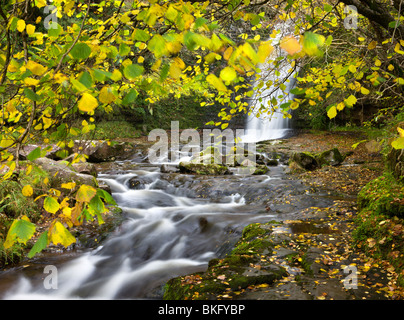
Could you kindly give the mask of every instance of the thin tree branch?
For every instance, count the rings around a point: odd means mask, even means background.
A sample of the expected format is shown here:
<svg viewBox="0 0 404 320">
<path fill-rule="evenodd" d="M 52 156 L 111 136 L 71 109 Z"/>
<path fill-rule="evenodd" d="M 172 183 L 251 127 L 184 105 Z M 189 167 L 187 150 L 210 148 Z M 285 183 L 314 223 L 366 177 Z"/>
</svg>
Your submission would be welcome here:
<svg viewBox="0 0 404 320">
<path fill-rule="evenodd" d="M 60 69 L 65 58 L 70 52 L 76 44 L 78 41 L 84 28 L 84 25 L 90 10 L 90 0 L 87 4 L 87 10 L 81 25 L 79 32 L 77 36 L 68 50 L 64 53 L 59 62 L 54 72 L 55 75 Z"/>
</svg>

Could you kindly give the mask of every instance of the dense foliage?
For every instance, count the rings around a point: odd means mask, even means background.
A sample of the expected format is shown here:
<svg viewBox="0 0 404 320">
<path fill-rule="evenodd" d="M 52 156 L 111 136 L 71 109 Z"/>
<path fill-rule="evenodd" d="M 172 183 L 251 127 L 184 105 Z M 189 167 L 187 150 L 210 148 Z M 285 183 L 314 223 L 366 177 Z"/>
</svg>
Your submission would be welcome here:
<svg viewBox="0 0 404 320">
<path fill-rule="evenodd" d="M 39 203 L 52 217 L 49 227 L 42 232 L 31 251 L 30 257 L 52 243 L 67 246 L 76 241 L 67 228 L 95 219 L 102 223 L 102 215 L 113 200 L 105 191 L 86 185 L 65 184 L 54 188 L 36 189 L 34 184 L 22 184 L 20 172 L 30 175 L 34 167 L 30 162 L 21 164 L 19 158 L 22 146 L 33 141 L 41 141 L 46 145 L 55 140 L 61 157 L 68 154 L 63 150 L 73 147 L 75 136 L 95 130 L 94 117 L 98 114 L 108 114 L 119 108 L 131 106 L 140 98 L 149 113 L 153 114 L 153 105 L 163 98 L 197 93 L 201 105 L 221 104 L 220 120 L 213 123 L 224 129 L 234 115 L 247 112 L 253 92 L 264 88 L 281 89 L 284 94 L 264 105 L 259 101 L 260 113 L 272 112 L 278 106 L 288 118 L 291 110 L 307 106 L 322 108 L 330 119 L 364 101 L 391 107 L 398 112 L 402 106 L 404 36 L 400 6 L 381 0 L 382 6 L 375 1 L 271 1 L 267 0 L 181 1 L 168 0 L 134 1 L 103 1 L 55 0 L 49 3 L 44 0 L 9 0 L 1 2 L 0 61 L 0 91 L 2 98 L 0 121 L 0 142 L 2 182 L 19 181 L 22 195 Z M 4 243 L 6 248 L 18 243 L 25 243 L 37 233 L 36 226 L 25 213 L 15 217 Z M 297 75 L 298 85 L 292 92 L 296 96 L 288 97 L 286 84 L 295 70 L 303 70 Z M 252 80 L 259 79 L 260 68 L 268 69 L 278 77 L 277 81 Z M 28 155 L 29 162 L 39 158 L 51 148 L 38 148 Z M 401 136 L 392 143 L 395 148 L 403 148 L 404 133 L 400 131 Z M 287 62 L 290 66 L 289 74 L 283 78 L 278 70 Z M 347 4 L 356 5 L 360 16 L 345 9 Z M 85 161 L 78 153 L 71 162 Z M 282 51 L 282 55 L 273 55 L 272 51 Z M 71 122 L 78 116 L 82 121 Z"/>
</svg>

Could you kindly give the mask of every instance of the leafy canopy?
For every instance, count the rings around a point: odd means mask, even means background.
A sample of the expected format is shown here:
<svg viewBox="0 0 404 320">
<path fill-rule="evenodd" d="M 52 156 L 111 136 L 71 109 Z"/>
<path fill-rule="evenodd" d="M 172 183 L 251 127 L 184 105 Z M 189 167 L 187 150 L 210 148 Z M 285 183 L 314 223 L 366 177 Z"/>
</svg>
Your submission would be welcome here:
<svg viewBox="0 0 404 320">
<path fill-rule="evenodd" d="M 214 123 L 223 127 L 235 114 L 248 112 L 248 99 L 257 91 L 267 88 L 284 91 L 279 100 L 271 99 L 268 105 L 261 105 L 260 112 L 271 112 L 279 106 L 286 117 L 290 115 L 289 111 L 304 103 L 324 105 L 330 118 L 353 106 L 367 95 L 377 96 L 382 90 L 400 91 L 404 81 L 400 74 L 404 43 L 399 32 L 384 31 L 377 40 L 370 34 L 362 35 L 361 30 L 342 30 L 342 19 L 347 17 L 344 4 L 337 1 L 306 0 L 292 1 L 247 0 L 211 1 L 154 0 L 144 1 L 98 1 L 54 0 L 50 6 L 45 0 L 10 0 L 1 3 L 0 12 L 1 25 L 0 38 L 0 93 L 2 97 L 0 121 L 0 153 L 2 166 L 8 166 L 8 172 L 2 176 L 3 180 L 12 179 L 20 169 L 18 155 L 22 145 L 39 139 L 48 144 L 52 138 L 61 149 L 74 146 L 73 136 L 94 130 L 93 117 L 96 113 L 110 113 L 116 108 L 132 104 L 138 96 L 144 97 L 152 113 L 152 104 L 168 93 L 178 96 L 191 86 L 203 88 L 204 100 L 201 105 L 222 104 L 221 121 Z M 68 228 L 96 218 L 102 223 L 102 214 L 106 212 L 105 204 L 113 203 L 113 199 L 104 191 L 85 185 L 78 187 L 64 184 L 58 189 L 51 189 L 35 198 L 44 200 L 43 207 L 53 218 L 47 231 L 40 235 L 30 255 L 40 252 L 49 242 L 67 246 L 74 242 Z M 34 235 L 35 225 L 22 216 L 10 228 L 6 243 L 25 242 Z M 289 75 L 306 64 L 316 65 L 313 61 L 321 61 L 318 67 L 312 67 L 303 75 L 297 77 L 298 87 L 293 90 L 294 98 L 287 95 L 285 82 L 292 80 L 280 77 L 279 69 L 287 62 L 290 66 Z M 260 68 L 266 68 L 279 77 L 274 81 L 251 81 L 259 77 Z M 392 28 L 398 29 L 402 18 L 392 6 L 389 14 L 396 23 Z M 28 160 L 33 161 L 48 151 L 38 148 L 29 153 Z M 67 120 L 77 115 L 88 119 L 75 126 Z M 26 185 L 22 190 L 24 196 L 31 197 L 37 191 Z M 360 24 L 369 28 L 369 21 L 361 16 Z M 376 21 L 383 28 L 390 28 L 390 22 L 385 26 Z M 358 55 L 364 50 L 371 55 Z M 395 146 L 402 146 L 399 139 Z M 283 54 L 273 55 L 280 50 Z M 80 161 L 77 156 L 72 162 Z M 384 46 L 391 49 L 386 52 Z"/>
</svg>

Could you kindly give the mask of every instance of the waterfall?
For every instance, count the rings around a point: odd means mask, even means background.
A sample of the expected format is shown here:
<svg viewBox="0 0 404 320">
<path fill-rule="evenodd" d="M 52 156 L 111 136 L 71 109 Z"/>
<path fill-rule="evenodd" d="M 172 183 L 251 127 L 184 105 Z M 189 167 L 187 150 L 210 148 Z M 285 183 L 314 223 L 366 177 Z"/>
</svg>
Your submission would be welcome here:
<svg viewBox="0 0 404 320">
<path fill-rule="evenodd" d="M 280 139 L 285 137 L 291 129 L 290 119 L 284 116 L 279 107 L 282 103 L 288 102 L 288 100 L 292 100 L 293 96 L 289 93 L 293 88 L 295 84 L 295 75 L 297 72 L 297 68 L 293 68 L 289 62 L 284 59 L 280 64 L 276 73 L 272 63 L 266 62 L 260 66 L 261 71 L 258 78 L 252 87 L 257 88 L 261 80 L 265 85 L 260 89 L 256 90 L 250 102 L 249 111 L 246 122 L 245 129 L 245 135 L 242 142 L 257 142 L 267 140 Z M 273 46 L 290 30 L 290 26 L 284 24 L 281 27 L 281 32 L 272 41 Z M 276 99 L 278 102 L 277 106 L 273 107 L 273 112 L 261 112 L 261 105 L 266 108 L 270 107 L 272 99 Z M 278 48 L 270 55 L 270 59 L 276 61 L 278 57 L 283 57 L 284 53 Z M 277 80 L 284 81 L 285 89 L 283 92 L 278 85 Z M 268 83 L 271 85 L 266 85 Z"/>
</svg>

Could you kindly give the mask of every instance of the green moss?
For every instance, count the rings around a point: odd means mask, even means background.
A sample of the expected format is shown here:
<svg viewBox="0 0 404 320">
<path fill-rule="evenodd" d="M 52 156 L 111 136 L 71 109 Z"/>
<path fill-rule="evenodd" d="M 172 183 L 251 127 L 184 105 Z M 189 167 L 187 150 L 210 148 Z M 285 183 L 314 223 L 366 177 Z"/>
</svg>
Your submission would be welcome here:
<svg viewBox="0 0 404 320">
<path fill-rule="evenodd" d="M 404 199 L 404 185 L 395 180 L 393 176 L 387 172 L 381 176 L 371 181 L 362 189 L 358 195 L 358 204 L 360 210 L 368 208 L 378 214 L 384 214 L 390 216 L 404 217 L 404 206 L 401 200 Z"/>
<path fill-rule="evenodd" d="M 394 268 L 396 273 L 401 275 L 397 281 L 398 286 L 403 286 L 404 255 L 403 228 L 404 205 L 401 200 L 404 199 L 404 188 L 403 184 L 395 180 L 391 173 L 387 172 L 368 183 L 360 192 L 358 198 L 358 206 L 360 210 L 355 219 L 355 228 L 352 233 L 353 244 L 357 248 L 373 258 L 382 260 L 389 261 Z"/>
<path fill-rule="evenodd" d="M 216 164 L 190 163 L 186 163 L 182 162 L 179 165 L 180 171 L 183 173 L 191 173 L 201 175 L 218 175 L 229 174 L 229 171 L 226 165 Z"/>
<path fill-rule="evenodd" d="M 202 273 L 198 273 L 188 276 L 188 279 L 200 279 L 196 281 L 187 282 L 187 277 L 179 277 L 168 281 L 165 287 L 164 299 L 173 299 L 177 300 L 190 299 L 214 299 L 221 294 L 228 293 L 228 290 L 237 290 L 244 289 L 252 285 L 256 285 L 266 283 L 270 284 L 288 274 L 283 267 L 266 264 L 261 261 L 261 255 L 266 252 L 272 253 L 272 244 L 269 240 L 272 230 L 272 225 L 279 222 L 272 222 L 261 224 L 257 223 L 246 226 L 243 230 L 242 237 L 237 243 L 234 249 L 224 259 L 214 259 L 210 261 L 207 272 Z M 263 267 L 259 269 L 255 269 L 250 266 L 258 263 Z"/>
</svg>

